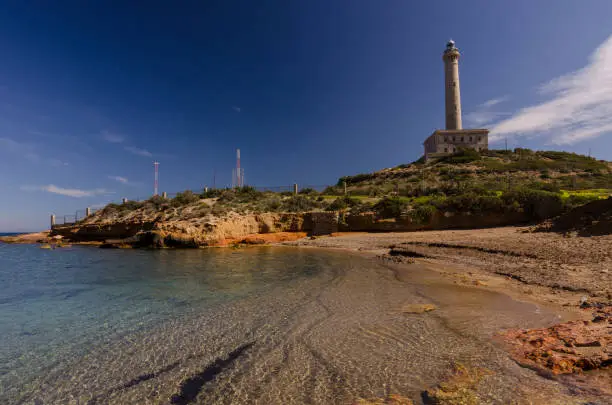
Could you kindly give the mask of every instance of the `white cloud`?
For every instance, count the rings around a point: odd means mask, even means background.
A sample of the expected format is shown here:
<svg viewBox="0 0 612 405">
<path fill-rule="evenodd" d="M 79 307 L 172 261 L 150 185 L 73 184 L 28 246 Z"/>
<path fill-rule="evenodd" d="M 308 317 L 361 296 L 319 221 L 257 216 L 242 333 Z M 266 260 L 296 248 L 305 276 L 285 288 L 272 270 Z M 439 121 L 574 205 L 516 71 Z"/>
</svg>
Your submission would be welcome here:
<svg viewBox="0 0 612 405">
<path fill-rule="evenodd" d="M 107 131 L 101 131 L 101 137 L 106 141 L 112 143 L 122 143 L 126 140 L 125 139 L 124 137 L 115 133 Z"/>
<path fill-rule="evenodd" d="M 99 195 L 112 194 L 112 192 L 104 189 L 85 190 L 64 188 L 58 187 L 52 184 L 48 185 L 42 186 L 22 186 L 20 189 L 23 191 L 44 191 L 50 193 L 73 197 L 80 198 L 85 197 L 89 197 Z"/>
<path fill-rule="evenodd" d="M 239 113 L 241 112 L 241 108 L 236 106 L 232 106 L 232 109 L 237 112 Z"/>
<path fill-rule="evenodd" d="M 109 179 L 114 180 L 120 183 L 124 184 L 128 184 L 129 182 L 127 178 L 120 176 L 108 176 Z"/>
<path fill-rule="evenodd" d="M 140 156 L 149 157 L 153 157 L 153 154 L 149 151 L 148 150 L 135 147 L 125 147 L 124 149 L 129 152 Z"/>
<path fill-rule="evenodd" d="M 490 99 L 479 105 L 472 111 L 468 113 L 464 117 L 468 126 L 474 128 L 476 127 L 481 128 L 486 127 L 493 122 L 501 117 L 512 114 L 505 112 L 495 111 L 491 111 L 490 108 L 499 104 L 507 100 L 509 96 L 504 96 L 498 98 Z"/>
<path fill-rule="evenodd" d="M 0 151 L 6 151 L 12 154 L 20 155 L 21 156 L 30 162 L 35 163 L 42 163 L 57 167 L 70 165 L 68 163 L 54 158 L 43 158 L 36 152 L 36 148 L 34 144 L 19 142 L 9 138 L 0 137 Z"/>
<path fill-rule="evenodd" d="M 505 96 L 501 97 L 488 100 L 483 103 L 482 103 L 480 107 L 485 108 L 489 108 L 503 102 L 508 100 L 509 97 L 508 96 Z"/>
<path fill-rule="evenodd" d="M 491 129 L 491 141 L 499 140 L 508 135 L 515 136 L 531 136 L 544 137 L 551 144 L 570 144 L 584 140 L 612 133 L 612 35 L 606 41 L 597 48 L 591 56 L 586 66 L 574 72 L 555 78 L 539 88 L 541 93 L 550 97 L 548 101 L 521 109 L 511 117 L 495 124 Z"/>
</svg>

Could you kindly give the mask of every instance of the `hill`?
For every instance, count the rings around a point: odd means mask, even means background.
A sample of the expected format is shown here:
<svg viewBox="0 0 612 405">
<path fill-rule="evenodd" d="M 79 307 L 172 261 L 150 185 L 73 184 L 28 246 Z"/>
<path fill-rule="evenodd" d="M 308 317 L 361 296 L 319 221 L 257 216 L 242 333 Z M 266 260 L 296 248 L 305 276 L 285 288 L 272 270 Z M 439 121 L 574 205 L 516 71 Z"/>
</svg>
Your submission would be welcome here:
<svg viewBox="0 0 612 405">
<path fill-rule="evenodd" d="M 53 232 L 75 241 L 110 241 L 135 246 L 196 246 L 232 243 L 250 235 L 289 232 L 313 232 L 321 222 L 327 231 L 405 231 L 456 228 L 475 228 L 535 222 L 554 217 L 589 202 L 607 198 L 612 192 L 612 168 L 611 163 L 572 153 L 518 149 L 512 151 L 487 151 L 481 154 L 469 149 L 439 160 L 426 162 L 420 161 L 373 173 L 342 177 L 335 186 L 320 192 L 305 188 L 296 195 L 289 192 L 280 193 L 259 191 L 252 187 L 207 190 L 200 192 L 187 190 L 169 199 L 156 196 L 144 201 L 129 201 L 123 204 L 110 204 L 77 224 L 56 227 Z"/>
<path fill-rule="evenodd" d="M 527 149 L 516 149 L 512 151 L 494 150 L 478 152 L 471 150 L 465 150 L 444 158 L 427 162 L 421 160 L 413 163 L 366 174 L 359 174 L 340 178 L 335 191 L 339 192 L 345 182 L 351 194 L 375 196 L 396 192 L 402 196 L 413 197 L 437 193 L 452 195 L 470 190 L 483 189 L 499 191 L 515 187 L 524 187 L 554 191 L 563 189 L 572 190 L 608 189 L 612 187 L 612 163 L 573 153 L 554 151 L 534 151 Z"/>
</svg>

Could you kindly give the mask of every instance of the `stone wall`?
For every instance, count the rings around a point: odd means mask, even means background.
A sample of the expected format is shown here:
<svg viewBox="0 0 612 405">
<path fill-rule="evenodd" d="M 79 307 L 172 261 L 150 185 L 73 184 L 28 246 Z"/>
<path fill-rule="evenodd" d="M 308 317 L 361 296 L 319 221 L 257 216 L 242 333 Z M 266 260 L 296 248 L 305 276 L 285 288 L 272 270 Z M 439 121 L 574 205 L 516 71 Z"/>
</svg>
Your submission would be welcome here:
<svg viewBox="0 0 612 405">
<path fill-rule="evenodd" d="M 312 227 L 311 231 L 312 235 L 326 235 L 338 232 L 339 227 L 338 220 L 338 212 L 313 212 L 309 214 L 311 221 Z"/>
</svg>

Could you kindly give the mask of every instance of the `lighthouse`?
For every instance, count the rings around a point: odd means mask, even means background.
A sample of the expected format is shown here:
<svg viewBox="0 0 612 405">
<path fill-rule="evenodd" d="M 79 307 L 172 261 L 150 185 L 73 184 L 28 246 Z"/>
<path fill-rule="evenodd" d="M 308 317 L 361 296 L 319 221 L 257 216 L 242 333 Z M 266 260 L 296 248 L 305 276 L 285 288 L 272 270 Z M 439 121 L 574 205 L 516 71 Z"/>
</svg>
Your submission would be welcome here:
<svg viewBox="0 0 612 405">
<path fill-rule="evenodd" d="M 459 77 L 459 65 L 460 51 L 456 48 L 454 40 L 449 40 L 443 55 L 445 78 L 445 98 L 446 130 L 462 130 L 461 107 L 460 88 Z"/>
<path fill-rule="evenodd" d="M 453 40 L 449 40 L 443 53 L 442 57 L 444 64 L 444 86 L 445 108 L 445 129 L 436 130 L 423 142 L 425 159 L 441 157 L 456 153 L 462 150 L 469 149 L 480 151 L 488 149 L 488 129 L 463 129 L 462 124 L 462 117 L 461 100 L 459 76 L 459 63 L 460 53 Z"/>
</svg>

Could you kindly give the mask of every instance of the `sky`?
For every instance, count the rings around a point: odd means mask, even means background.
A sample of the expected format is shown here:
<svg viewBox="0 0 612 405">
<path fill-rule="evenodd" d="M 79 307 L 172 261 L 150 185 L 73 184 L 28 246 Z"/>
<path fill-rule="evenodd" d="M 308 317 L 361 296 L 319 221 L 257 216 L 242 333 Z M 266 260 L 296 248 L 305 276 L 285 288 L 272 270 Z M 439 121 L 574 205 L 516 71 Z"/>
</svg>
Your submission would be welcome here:
<svg viewBox="0 0 612 405">
<path fill-rule="evenodd" d="M 257 186 L 314 185 L 335 184 L 340 176 L 372 171 L 414 161 L 421 156 L 423 139 L 444 125 L 444 92 L 442 51 L 451 37 L 461 51 L 460 76 L 464 127 L 490 128 L 490 148 L 517 147 L 573 151 L 612 161 L 612 1 L 603 0 L 415 2 L 400 0 L 256 0 L 181 1 L 175 2 L 71 1 L 47 2 L 3 2 L 0 23 L 0 232 L 46 229 L 51 213 L 62 215 L 126 198 L 146 198 L 153 193 L 153 161 L 160 161 L 160 191 L 174 192 L 187 189 L 230 185 L 236 149 L 240 147 L 246 183 Z"/>
</svg>

